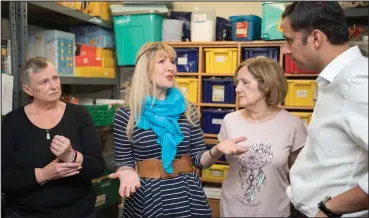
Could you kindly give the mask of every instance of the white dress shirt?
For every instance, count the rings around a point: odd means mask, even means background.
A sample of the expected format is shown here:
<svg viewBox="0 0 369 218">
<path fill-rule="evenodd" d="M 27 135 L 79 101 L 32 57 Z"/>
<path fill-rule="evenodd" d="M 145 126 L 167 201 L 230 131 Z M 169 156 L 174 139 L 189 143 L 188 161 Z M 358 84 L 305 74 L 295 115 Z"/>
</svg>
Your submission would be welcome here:
<svg viewBox="0 0 369 218">
<path fill-rule="evenodd" d="M 298 156 L 290 172 L 291 185 L 286 190 L 288 197 L 297 209 L 309 217 L 314 217 L 319 210 L 317 204 L 327 196 L 334 197 L 358 185 L 364 192 L 368 194 L 368 59 L 361 54 L 360 49 L 356 46 L 349 49 L 337 57 L 326 66 L 317 79 L 318 87 L 317 100 L 308 130 L 308 137 L 305 146 Z M 343 216 L 368 216 L 368 210 L 356 213 L 346 214 Z"/>
</svg>

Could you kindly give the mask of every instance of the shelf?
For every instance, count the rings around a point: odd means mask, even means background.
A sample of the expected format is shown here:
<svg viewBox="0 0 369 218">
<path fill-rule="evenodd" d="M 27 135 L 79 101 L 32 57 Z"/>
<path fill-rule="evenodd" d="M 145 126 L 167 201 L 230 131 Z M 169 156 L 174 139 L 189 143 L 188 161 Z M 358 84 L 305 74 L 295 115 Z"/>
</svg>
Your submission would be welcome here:
<svg viewBox="0 0 369 218">
<path fill-rule="evenodd" d="M 224 107 L 235 108 L 236 106 L 236 104 L 222 104 L 206 103 L 200 103 L 200 106 L 209 107 Z"/>
<path fill-rule="evenodd" d="M 369 7 L 362 7 L 360 8 L 349 8 L 344 10 L 345 14 L 347 18 L 351 18 L 366 17 L 366 20 L 369 15 L 368 8 Z"/>
<path fill-rule="evenodd" d="M 203 133 L 204 137 L 213 138 L 218 138 L 218 135 L 216 134 L 208 134 L 204 133 L 204 135 Z"/>
<path fill-rule="evenodd" d="M 89 25 L 94 24 L 106 28 L 111 29 L 113 25 L 111 21 L 105 21 L 101 19 L 84 13 L 80 11 L 63 6 L 58 4 L 54 2 L 33 2 L 29 1 L 27 5 L 27 10 L 29 22 L 27 23 L 37 25 L 41 25 L 44 23 L 46 24 L 42 26 L 49 26 L 54 24 L 53 30 L 55 27 L 55 23 L 65 28 L 69 27 L 73 25 Z"/>
<path fill-rule="evenodd" d="M 287 106 L 284 105 L 280 106 L 281 108 L 288 109 L 305 110 L 313 110 L 314 108 L 315 107 L 303 106 Z"/>
<path fill-rule="evenodd" d="M 224 73 L 220 74 L 216 73 L 176 73 L 176 76 L 196 76 L 200 75 L 204 77 L 233 77 L 234 75 L 235 74 L 230 74 Z M 294 74 L 287 74 L 286 72 L 285 76 L 288 77 L 292 77 L 296 78 L 303 77 L 317 77 L 320 75 L 318 74 L 302 74 L 298 73 Z"/>
<path fill-rule="evenodd" d="M 320 75 L 318 74 L 296 74 L 298 73 L 294 74 L 287 74 L 286 72 L 285 76 L 288 77 L 317 77 Z"/>
<path fill-rule="evenodd" d="M 202 42 L 163 42 L 173 47 L 184 47 L 188 48 L 193 47 L 216 48 L 220 47 L 221 48 L 225 47 L 232 48 L 238 48 L 239 44 L 242 47 L 248 47 L 257 46 L 255 47 L 264 46 L 279 46 L 283 45 L 284 41 L 268 41 L 259 40 L 255 41 L 226 41 L 222 41 Z"/>
<path fill-rule="evenodd" d="M 200 181 L 205 182 L 213 183 L 222 184 L 223 182 L 223 180 L 221 179 L 209 179 L 201 177 L 200 176 Z"/>
<path fill-rule="evenodd" d="M 224 76 L 232 77 L 235 75 L 233 74 L 225 73 L 221 74 L 217 73 L 200 73 L 201 76 L 219 76 L 226 77 Z"/>
<path fill-rule="evenodd" d="M 99 78 L 83 77 L 65 76 L 60 76 L 61 84 L 64 85 L 70 84 L 73 85 L 73 84 L 78 85 L 115 85 L 116 83 L 116 79 L 114 78 Z"/>
<path fill-rule="evenodd" d="M 214 138 L 205 138 L 205 144 L 218 144 L 219 142 L 219 140 Z"/>
<path fill-rule="evenodd" d="M 178 72 L 174 75 L 179 76 L 197 76 L 200 74 L 196 72 L 193 73 L 189 72 L 183 72 L 185 73 L 181 72 Z"/>
</svg>

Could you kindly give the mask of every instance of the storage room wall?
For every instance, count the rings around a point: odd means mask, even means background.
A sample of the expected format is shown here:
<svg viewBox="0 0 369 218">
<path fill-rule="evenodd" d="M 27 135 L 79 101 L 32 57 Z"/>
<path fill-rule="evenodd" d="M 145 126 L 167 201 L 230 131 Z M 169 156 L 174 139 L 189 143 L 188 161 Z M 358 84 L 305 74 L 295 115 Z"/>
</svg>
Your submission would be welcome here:
<svg viewBox="0 0 369 218">
<path fill-rule="evenodd" d="M 197 6 L 200 7 L 214 8 L 216 13 L 216 16 L 220 17 L 229 18 L 229 16 L 238 15 L 246 15 L 251 14 L 256 15 L 261 17 L 262 13 L 262 2 L 174 2 L 173 5 L 173 10 L 176 11 L 192 11 L 193 7 Z"/>
</svg>

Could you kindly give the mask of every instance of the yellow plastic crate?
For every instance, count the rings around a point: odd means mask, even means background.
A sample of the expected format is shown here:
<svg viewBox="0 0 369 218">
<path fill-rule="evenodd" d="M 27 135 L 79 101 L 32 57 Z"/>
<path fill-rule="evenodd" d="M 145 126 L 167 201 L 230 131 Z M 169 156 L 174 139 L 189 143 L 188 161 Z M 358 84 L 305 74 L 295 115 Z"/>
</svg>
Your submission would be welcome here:
<svg viewBox="0 0 369 218">
<path fill-rule="evenodd" d="M 290 113 L 298 117 L 303 121 L 306 128 L 307 128 L 310 123 L 311 117 L 312 117 L 312 113 L 310 112 L 292 112 Z"/>
<path fill-rule="evenodd" d="M 204 49 L 205 53 L 206 60 L 206 64 L 205 73 L 224 74 L 226 74 L 233 75 L 235 70 L 236 70 L 237 65 L 237 61 L 238 49 L 236 48 L 206 48 L 208 49 Z"/>
<path fill-rule="evenodd" d="M 190 101 L 194 103 L 197 103 L 198 99 L 197 97 L 198 95 L 198 79 L 190 78 L 176 78 L 176 82 L 177 82 L 182 91 L 188 99 Z"/>
<path fill-rule="evenodd" d="M 115 78 L 115 68 L 110 68 L 92 67 L 75 67 L 75 74 L 73 74 L 77 77 L 91 77 L 108 78 Z"/>
<path fill-rule="evenodd" d="M 225 179 L 225 178 L 228 174 L 229 169 L 229 165 L 215 164 L 210 167 L 211 168 L 203 169 L 202 172 L 202 177 L 205 179 L 214 179 L 218 180 Z"/>
<path fill-rule="evenodd" d="M 288 106 L 314 106 L 314 102 L 315 90 L 317 85 L 315 80 L 288 80 L 288 92 L 285 101 L 285 105 Z"/>
<path fill-rule="evenodd" d="M 102 60 L 102 67 L 105 68 L 114 68 L 115 66 L 115 59 L 110 57 L 96 57 L 97 60 Z"/>
<path fill-rule="evenodd" d="M 113 50 L 108 48 L 97 47 L 96 50 L 96 57 L 109 57 L 113 58 Z"/>
</svg>

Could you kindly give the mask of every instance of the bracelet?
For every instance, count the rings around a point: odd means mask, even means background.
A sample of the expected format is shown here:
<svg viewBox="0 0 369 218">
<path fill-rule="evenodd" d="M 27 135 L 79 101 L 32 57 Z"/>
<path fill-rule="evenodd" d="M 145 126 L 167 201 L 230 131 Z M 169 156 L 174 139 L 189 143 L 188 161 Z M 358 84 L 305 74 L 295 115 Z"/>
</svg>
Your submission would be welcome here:
<svg viewBox="0 0 369 218">
<path fill-rule="evenodd" d="M 77 153 L 78 155 L 77 150 L 76 152 L 73 148 L 74 155 L 73 153 L 72 163 L 75 163 L 77 158 Z"/>
<path fill-rule="evenodd" d="M 217 159 L 212 153 L 212 148 L 209 149 L 209 154 L 211 158 L 216 159 Z"/>
</svg>

